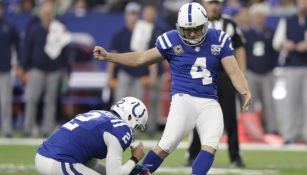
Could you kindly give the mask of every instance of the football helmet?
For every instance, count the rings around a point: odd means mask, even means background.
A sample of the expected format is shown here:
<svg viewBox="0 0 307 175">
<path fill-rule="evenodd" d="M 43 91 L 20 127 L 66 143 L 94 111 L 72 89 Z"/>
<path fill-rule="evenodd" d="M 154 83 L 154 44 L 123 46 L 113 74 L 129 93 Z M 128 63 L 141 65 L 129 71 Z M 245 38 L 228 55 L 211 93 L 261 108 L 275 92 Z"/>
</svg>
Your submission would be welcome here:
<svg viewBox="0 0 307 175">
<path fill-rule="evenodd" d="M 200 44 L 204 41 L 206 33 L 207 33 L 208 29 L 208 19 L 206 10 L 199 3 L 193 2 L 191 3 L 187 3 L 182 6 L 179 10 L 178 15 L 176 26 L 178 32 L 181 39 L 187 44 L 191 46 L 196 46 Z M 183 32 L 187 29 L 194 29 L 198 28 L 201 27 L 202 32 L 201 36 L 195 39 L 190 39 L 185 36 L 185 32 Z"/>
<path fill-rule="evenodd" d="M 132 97 L 125 97 L 120 100 L 115 104 L 111 107 L 111 111 L 117 113 L 131 128 L 135 130 L 139 130 L 144 131 L 148 117 L 148 111 L 146 107 L 143 103 L 143 102 L 136 98 Z"/>
</svg>

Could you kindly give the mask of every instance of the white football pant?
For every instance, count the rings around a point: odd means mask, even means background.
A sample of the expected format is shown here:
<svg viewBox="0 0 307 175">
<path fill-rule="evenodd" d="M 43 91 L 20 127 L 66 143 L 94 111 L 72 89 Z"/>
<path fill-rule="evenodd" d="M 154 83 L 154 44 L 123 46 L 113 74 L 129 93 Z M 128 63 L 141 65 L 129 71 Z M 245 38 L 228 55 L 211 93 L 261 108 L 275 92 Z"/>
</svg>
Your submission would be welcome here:
<svg viewBox="0 0 307 175">
<path fill-rule="evenodd" d="M 35 166 L 40 175 L 73 175 L 77 174 L 94 175 L 100 175 L 99 173 L 82 164 L 78 163 L 72 163 L 62 162 L 43 156 L 38 153 L 37 153 L 35 157 Z"/>
<path fill-rule="evenodd" d="M 162 148 L 166 152 L 170 153 L 176 148 L 183 138 L 185 136 L 188 134 L 196 127 L 200 136 L 201 144 L 212 147 L 217 149 L 219 144 L 220 139 L 223 133 L 224 126 L 223 121 L 223 116 L 221 108 L 219 104 L 216 100 L 207 98 L 194 97 L 186 94 L 175 94 L 172 98 L 170 109 L 164 131 L 160 141 L 159 140 L 158 146 Z"/>
</svg>

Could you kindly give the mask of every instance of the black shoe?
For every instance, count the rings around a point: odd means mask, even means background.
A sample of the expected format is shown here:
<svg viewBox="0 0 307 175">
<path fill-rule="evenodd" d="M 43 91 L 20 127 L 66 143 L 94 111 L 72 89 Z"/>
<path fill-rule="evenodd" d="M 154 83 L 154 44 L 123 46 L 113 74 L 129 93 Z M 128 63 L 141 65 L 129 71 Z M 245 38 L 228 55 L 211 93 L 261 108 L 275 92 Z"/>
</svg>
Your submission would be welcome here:
<svg viewBox="0 0 307 175">
<path fill-rule="evenodd" d="M 239 159 L 232 161 L 230 166 L 232 167 L 230 168 L 245 168 L 245 166 L 246 166 L 242 160 L 243 159 Z"/>
</svg>

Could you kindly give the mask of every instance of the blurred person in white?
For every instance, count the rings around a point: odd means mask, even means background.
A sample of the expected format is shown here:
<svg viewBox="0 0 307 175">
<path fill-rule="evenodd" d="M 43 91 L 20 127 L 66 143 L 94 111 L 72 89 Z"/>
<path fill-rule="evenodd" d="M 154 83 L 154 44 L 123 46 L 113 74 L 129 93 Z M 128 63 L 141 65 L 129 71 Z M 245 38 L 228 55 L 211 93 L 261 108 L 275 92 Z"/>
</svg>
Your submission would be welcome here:
<svg viewBox="0 0 307 175">
<path fill-rule="evenodd" d="M 163 29 L 156 24 L 157 16 L 157 10 L 155 4 L 148 4 L 150 3 L 144 5 L 141 18 L 137 22 L 132 34 L 132 38 L 130 43 L 132 51 L 144 51 L 155 46 L 155 42 L 157 37 L 163 33 Z M 149 137 L 153 137 L 156 129 L 159 117 L 161 114 L 161 102 L 163 78 L 163 62 L 159 62 L 148 67 L 149 71 L 149 75 L 147 79 L 146 79 L 144 83 L 145 87 L 149 90 L 149 107 L 150 105 L 149 111 L 150 115 L 147 130 L 146 132 Z"/>
<path fill-rule="evenodd" d="M 0 54 L 1 52 L 0 60 L 0 112 L 1 110 L 0 117 L 2 131 L 2 135 L 6 137 L 12 137 L 12 93 L 13 86 L 12 88 L 11 74 L 13 54 L 13 48 L 18 54 L 19 44 L 19 34 L 17 30 L 14 25 L 9 22 L 4 16 L 4 3 L 0 0 Z"/>
<path fill-rule="evenodd" d="M 134 96 L 138 98 L 143 100 L 144 88 L 148 82 L 148 71 L 149 73 L 148 67 L 132 68 L 127 66 L 121 65 L 116 65 L 112 63 L 108 63 L 107 68 L 109 79 L 109 87 L 114 90 L 114 100 L 117 101 L 125 96 Z M 132 41 L 132 34 L 138 20 L 140 18 L 141 8 L 140 4 L 135 2 L 131 2 L 126 5 L 124 14 L 125 22 L 124 26 L 120 28 L 120 30 L 115 33 L 111 41 L 111 48 L 112 52 L 116 53 L 120 53 L 132 51 L 137 48 L 133 48 Z M 141 35 L 145 38 L 146 35 Z"/>
<path fill-rule="evenodd" d="M 296 14 L 280 20 L 275 33 L 273 41 L 273 47 L 281 53 L 280 59 L 286 59 L 283 61 L 279 60 L 283 66 L 283 74 L 285 81 L 285 93 L 276 100 L 276 110 L 279 121 L 280 130 L 281 134 L 285 140 L 285 144 L 288 144 L 298 140 L 303 139 L 306 143 L 307 139 L 307 58 L 307 0 L 296 0 L 298 10 Z"/>
<path fill-rule="evenodd" d="M 250 27 L 249 30 L 243 31 L 246 39 L 245 47 L 247 56 L 247 70 L 246 74 L 250 87 L 251 92 L 255 102 L 251 106 L 251 111 L 256 112 L 260 112 L 262 117 L 266 133 L 274 134 L 278 133 L 278 128 L 273 99 L 271 95 L 274 83 L 274 79 L 273 70 L 277 63 L 277 52 L 272 48 L 273 31 L 266 26 L 265 23 L 266 16 L 268 13 L 267 9 L 261 4 L 256 4 L 251 6 L 249 10 Z"/>
<path fill-rule="evenodd" d="M 24 99 L 25 97 L 25 108 L 24 131 L 25 136 L 29 137 L 33 135 L 32 131 L 34 126 L 40 98 L 44 94 L 43 118 L 41 127 L 40 136 L 46 136 L 54 129 L 55 123 L 56 104 L 59 91 L 63 68 L 68 68 L 68 62 L 65 50 L 65 46 L 70 42 L 70 36 L 65 27 L 61 22 L 55 19 L 54 12 L 55 4 L 51 1 L 45 1 L 40 4 L 38 16 L 33 17 L 28 23 L 24 47 L 23 62 L 22 67 L 23 69 L 21 74 L 26 85 Z"/>
</svg>

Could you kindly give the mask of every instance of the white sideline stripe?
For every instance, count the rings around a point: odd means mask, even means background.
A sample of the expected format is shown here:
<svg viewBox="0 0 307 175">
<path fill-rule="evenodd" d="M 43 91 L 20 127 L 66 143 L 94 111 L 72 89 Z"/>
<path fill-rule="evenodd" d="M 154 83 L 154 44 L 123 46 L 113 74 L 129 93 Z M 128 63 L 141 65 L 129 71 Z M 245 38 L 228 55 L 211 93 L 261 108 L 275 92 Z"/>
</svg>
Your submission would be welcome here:
<svg viewBox="0 0 307 175">
<path fill-rule="evenodd" d="M 220 175 L 232 173 L 232 174 L 243 175 L 277 175 L 280 173 L 276 170 L 258 170 L 244 169 L 226 168 L 211 168 L 208 173 L 209 175 L 213 175 L 217 174 Z M 182 173 L 191 174 L 191 167 L 172 167 L 174 168 L 168 167 L 160 167 L 157 171 L 157 173 L 169 173 L 173 174 L 178 173 Z"/>
<path fill-rule="evenodd" d="M 245 174 L 252 175 L 279 175 L 279 172 L 276 170 L 265 170 L 267 169 L 261 170 L 242 169 L 226 168 L 211 168 L 208 173 L 210 175 L 216 175 L 216 174 L 220 175 L 227 174 L 231 173 L 239 175 L 247 175 Z M 0 164 L 0 171 L 3 173 L 8 173 L 25 172 L 34 171 L 36 170 L 34 165 L 16 164 Z M 162 173 L 173 174 L 182 173 L 191 174 L 191 167 L 160 167 L 157 171 L 157 173 Z"/>
<path fill-rule="evenodd" d="M 240 148 L 243 150 L 258 150 L 279 151 L 306 151 L 307 153 L 307 145 L 289 144 L 291 145 L 272 145 L 259 143 L 259 144 L 255 143 L 247 144 L 243 143 L 245 144 L 240 144 Z M 34 146 L 39 145 L 46 139 L 38 138 L 0 138 L 0 145 L 30 145 Z M 135 142 L 142 142 L 146 148 L 151 148 L 155 146 L 158 142 L 154 140 L 138 140 Z M 187 149 L 189 146 L 189 142 L 185 141 L 184 141 L 179 144 L 177 148 L 182 149 Z M 227 149 L 227 144 L 223 143 L 221 143 L 219 147 L 219 149 L 223 150 Z"/>
</svg>

